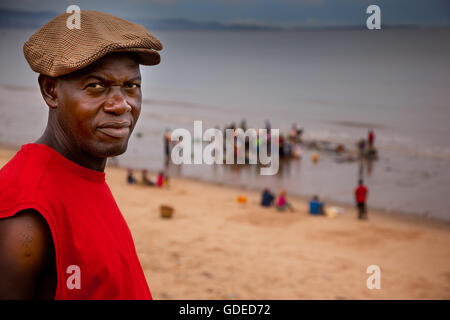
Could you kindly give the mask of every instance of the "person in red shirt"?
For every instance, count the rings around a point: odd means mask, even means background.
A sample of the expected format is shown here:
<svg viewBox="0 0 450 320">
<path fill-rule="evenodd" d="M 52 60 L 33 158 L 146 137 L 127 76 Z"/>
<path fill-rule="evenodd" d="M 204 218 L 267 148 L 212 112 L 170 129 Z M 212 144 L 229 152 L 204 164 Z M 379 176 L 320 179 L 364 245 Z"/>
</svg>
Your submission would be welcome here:
<svg viewBox="0 0 450 320">
<path fill-rule="evenodd" d="M 374 130 L 370 130 L 368 134 L 368 139 L 369 149 L 372 149 L 374 146 L 375 135 L 373 131 Z"/>
<path fill-rule="evenodd" d="M 142 27 L 104 13 L 82 10 L 81 30 L 65 30 L 68 13 L 56 17 L 31 37 L 24 47 L 24 52 L 33 70 L 40 73 L 38 80 L 42 96 L 49 108 L 47 127 L 41 137 L 33 143 L 23 145 L 19 152 L 0 170 L 0 299 L 153 299 L 136 252 L 132 236 L 105 180 L 104 169 L 108 158 L 122 154 L 126 151 L 129 139 L 139 117 L 142 102 L 140 64 L 150 65 L 159 63 L 158 51 L 163 47 Z"/>
<path fill-rule="evenodd" d="M 355 199 L 358 211 L 358 218 L 360 219 L 367 218 L 366 199 L 367 201 L 368 190 L 366 186 L 364 185 L 363 180 L 360 179 L 358 185 L 358 186 L 355 190 Z"/>
</svg>

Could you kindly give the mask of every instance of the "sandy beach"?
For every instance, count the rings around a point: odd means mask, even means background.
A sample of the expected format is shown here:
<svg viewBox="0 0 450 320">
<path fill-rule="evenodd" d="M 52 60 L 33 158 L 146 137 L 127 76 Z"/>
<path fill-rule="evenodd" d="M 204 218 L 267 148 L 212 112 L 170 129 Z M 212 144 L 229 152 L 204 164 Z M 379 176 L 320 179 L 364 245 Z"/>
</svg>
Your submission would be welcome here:
<svg viewBox="0 0 450 320">
<path fill-rule="evenodd" d="M 252 191 L 180 178 L 171 178 L 168 188 L 147 187 L 142 185 L 127 185 L 125 181 L 126 171 L 120 168 L 108 167 L 106 171 L 108 184 L 131 230 L 139 257 L 154 299 L 450 299 L 450 225 L 445 222 L 431 221 L 371 210 L 369 201 L 369 221 L 357 221 L 354 207 L 339 205 L 345 212 L 333 218 L 310 216 L 307 212 L 307 201 L 298 197 L 289 198 L 297 212 L 279 212 L 272 208 L 259 207 L 259 193 Z M 374 264 L 381 268 L 381 290 L 370 290 L 366 288 L 367 267 Z M 161 219 L 158 208 L 163 204 L 171 206 L 176 210 L 172 219 Z M 17 152 L 11 149 L 0 148 L 0 168 Z M 241 194 L 248 198 L 247 204 L 240 204 L 235 200 Z"/>
</svg>

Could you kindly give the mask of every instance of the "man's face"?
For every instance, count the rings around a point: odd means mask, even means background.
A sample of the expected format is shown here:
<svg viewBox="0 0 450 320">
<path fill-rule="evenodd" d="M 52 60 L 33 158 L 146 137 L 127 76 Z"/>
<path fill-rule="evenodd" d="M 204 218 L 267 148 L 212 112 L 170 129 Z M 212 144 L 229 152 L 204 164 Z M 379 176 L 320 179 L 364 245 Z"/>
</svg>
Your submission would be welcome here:
<svg viewBox="0 0 450 320">
<path fill-rule="evenodd" d="M 58 126 L 64 131 L 63 135 L 69 148 L 75 148 L 98 158 L 104 158 L 121 154 L 126 151 L 129 138 L 139 117 L 142 99 L 141 88 L 141 79 L 139 65 L 131 54 L 110 54 L 99 60 L 92 66 L 69 75 L 59 78 L 56 85 L 57 102 L 57 114 Z"/>
</svg>

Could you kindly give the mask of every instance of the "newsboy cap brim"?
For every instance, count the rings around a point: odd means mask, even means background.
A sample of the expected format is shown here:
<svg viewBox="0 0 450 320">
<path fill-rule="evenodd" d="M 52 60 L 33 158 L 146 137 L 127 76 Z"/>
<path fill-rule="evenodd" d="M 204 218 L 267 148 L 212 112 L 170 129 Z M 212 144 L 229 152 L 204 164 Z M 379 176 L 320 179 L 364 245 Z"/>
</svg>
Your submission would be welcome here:
<svg viewBox="0 0 450 320">
<path fill-rule="evenodd" d="M 155 65 L 160 63 L 160 56 L 157 51 L 162 50 L 162 43 L 142 26 L 102 12 L 86 10 L 80 10 L 80 28 L 69 28 L 66 23 L 72 14 L 64 13 L 51 20 L 30 37 L 23 47 L 24 55 L 32 70 L 38 73 L 54 77 L 58 77 L 83 69 L 109 53 L 116 52 L 134 52 L 138 58 L 137 62 L 143 65 Z"/>
</svg>

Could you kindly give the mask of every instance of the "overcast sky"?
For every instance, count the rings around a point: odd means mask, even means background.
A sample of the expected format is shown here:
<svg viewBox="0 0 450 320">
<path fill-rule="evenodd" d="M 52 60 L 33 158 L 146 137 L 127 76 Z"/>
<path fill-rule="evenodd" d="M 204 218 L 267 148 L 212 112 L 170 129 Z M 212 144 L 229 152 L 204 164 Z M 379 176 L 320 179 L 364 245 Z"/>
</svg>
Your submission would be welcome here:
<svg viewBox="0 0 450 320">
<path fill-rule="evenodd" d="M 68 5 L 77 4 L 83 9 L 97 10 L 107 12 L 125 18 L 147 18 L 154 19 L 183 18 L 198 21 L 215 21 L 225 23 L 242 23 L 283 26 L 322 26 L 345 25 L 364 25 L 367 18 L 365 11 L 370 4 L 377 4 L 381 7 L 382 24 L 414 24 L 426 26 L 441 25 L 450 26 L 450 0 L 387 0 L 383 1 L 369 0 L 242 0 L 117 0 L 84 0 L 80 1 L 50 0 L 12 0 L 14 1 L 1 1 L 0 8 L 17 9 L 35 11 L 48 11 L 63 12 Z"/>
</svg>

